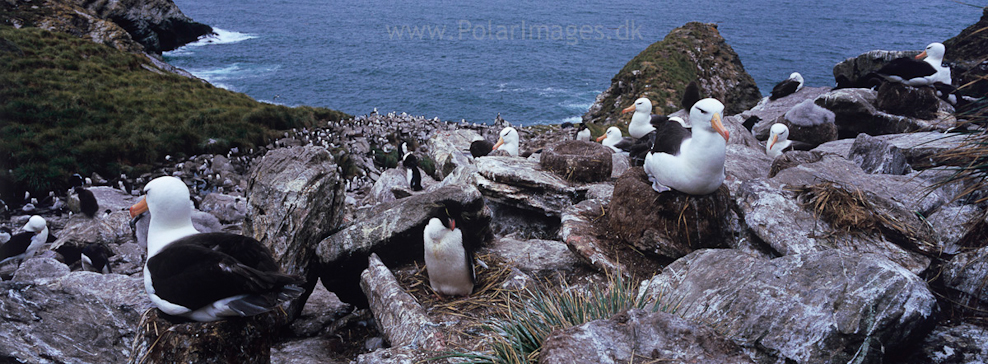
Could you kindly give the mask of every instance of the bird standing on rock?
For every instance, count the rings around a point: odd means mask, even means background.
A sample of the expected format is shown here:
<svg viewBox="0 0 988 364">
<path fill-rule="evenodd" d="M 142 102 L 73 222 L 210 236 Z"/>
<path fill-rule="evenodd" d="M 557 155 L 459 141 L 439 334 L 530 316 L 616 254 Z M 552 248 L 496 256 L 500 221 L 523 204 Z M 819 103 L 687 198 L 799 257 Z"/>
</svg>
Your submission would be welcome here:
<svg viewBox="0 0 988 364">
<path fill-rule="evenodd" d="M 40 248 L 47 242 L 49 231 L 46 220 L 42 216 L 35 215 L 31 217 L 23 228 L 24 232 L 12 236 L 7 242 L 0 246 L 0 264 L 16 260 L 22 261 L 30 258 L 35 255 Z"/>
<path fill-rule="evenodd" d="M 199 233 L 192 225 L 192 210 L 188 188 L 179 178 L 166 176 L 154 179 L 145 186 L 146 197 L 130 208 L 131 217 L 135 217 L 146 211 L 150 211 L 151 220 L 148 230 L 148 258 L 144 270 L 145 287 L 153 303 L 166 314 L 203 322 L 213 321 L 229 317 L 252 316 L 272 310 L 281 303 L 298 297 L 304 290 L 298 286 L 304 282 L 300 278 L 282 273 L 268 249 L 254 238 L 228 233 Z"/>
<path fill-rule="evenodd" d="M 431 287 L 439 294 L 455 296 L 465 296 L 472 293 L 476 280 L 472 254 L 465 246 L 461 229 L 456 227 L 456 223 L 461 217 L 460 211 L 456 204 L 446 203 L 440 203 L 434 210 L 423 232 L 423 239 L 426 263 Z"/>
</svg>

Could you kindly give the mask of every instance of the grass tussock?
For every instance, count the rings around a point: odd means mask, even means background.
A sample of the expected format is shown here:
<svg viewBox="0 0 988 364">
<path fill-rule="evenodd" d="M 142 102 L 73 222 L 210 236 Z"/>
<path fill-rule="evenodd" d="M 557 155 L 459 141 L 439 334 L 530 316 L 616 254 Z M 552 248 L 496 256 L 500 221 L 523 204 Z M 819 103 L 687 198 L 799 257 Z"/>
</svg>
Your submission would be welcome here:
<svg viewBox="0 0 988 364">
<path fill-rule="evenodd" d="M 206 153 L 225 153 L 232 147 L 248 148 L 266 143 L 286 129 L 310 127 L 323 120 L 339 120 L 349 115 L 323 108 L 302 107 L 292 108 L 258 102 L 245 95 L 221 89 L 200 81 L 168 73 L 158 73 L 147 70 L 148 60 L 143 56 L 128 53 L 70 35 L 33 28 L 16 29 L 0 25 L 0 114 L 0 178 L 9 190 L 11 184 L 37 194 L 63 187 L 72 173 L 89 174 L 95 172 L 108 176 L 129 172 L 138 172 L 167 155 L 178 156 Z"/>
<path fill-rule="evenodd" d="M 495 333 L 492 344 L 483 351 L 451 353 L 436 359 L 455 358 L 471 363 L 510 364 L 537 363 L 543 343 L 553 331 L 583 324 L 595 320 L 610 318 L 616 314 L 633 308 L 669 311 L 671 307 L 649 302 L 638 296 L 638 285 L 630 279 L 615 274 L 606 287 L 594 287 L 583 289 L 567 286 L 555 287 L 548 284 L 540 284 L 533 289 L 517 292 L 511 292 L 504 309 L 498 311 L 483 328 L 488 331 Z"/>
<path fill-rule="evenodd" d="M 934 157 L 937 164 L 952 166 L 953 174 L 946 179 L 935 184 L 931 189 L 936 189 L 949 185 L 958 184 L 963 186 L 962 192 L 954 196 L 954 200 L 965 200 L 969 203 L 978 204 L 988 201 L 988 175 L 988 99 L 982 99 L 971 104 L 967 109 L 959 113 L 958 118 L 966 119 L 974 128 L 958 128 L 958 131 L 967 133 L 959 146 Z M 988 77 L 983 77 L 987 82 Z"/>
</svg>

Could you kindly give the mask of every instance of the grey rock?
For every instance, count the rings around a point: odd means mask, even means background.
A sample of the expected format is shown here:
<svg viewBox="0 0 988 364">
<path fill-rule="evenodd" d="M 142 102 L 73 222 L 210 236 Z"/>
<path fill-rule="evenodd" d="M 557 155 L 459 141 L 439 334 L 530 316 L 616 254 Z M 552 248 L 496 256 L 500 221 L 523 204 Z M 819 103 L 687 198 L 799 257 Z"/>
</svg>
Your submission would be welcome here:
<svg viewBox="0 0 988 364">
<path fill-rule="evenodd" d="M 110 264 L 114 273 L 128 275 L 139 273 L 143 272 L 144 255 L 146 255 L 146 247 L 142 247 L 135 242 L 130 242 L 122 244 L 108 246 L 113 254 L 110 258 Z"/>
<path fill-rule="evenodd" d="M 182 45 L 196 40 L 199 36 L 211 33 L 212 29 L 208 26 L 194 21 L 183 14 L 171 0 L 130 0 L 111 2 L 91 2 L 76 0 L 76 4 L 85 8 L 103 19 L 113 20 L 128 30 L 134 40 L 143 45 L 146 50 L 151 53 L 159 53 L 177 48 Z"/>
<path fill-rule="evenodd" d="M 988 362 L 988 346 L 984 345 L 988 342 L 988 330 L 982 327 L 964 323 L 959 325 L 939 326 L 924 338 L 917 352 L 898 362 L 906 364 L 926 364 L 930 363 L 943 364 L 971 364 Z"/>
<path fill-rule="evenodd" d="M 381 175 L 375 182 L 364 202 L 368 204 L 388 203 L 397 200 L 395 194 L 392 189 L 407 189 L 409 184 L 406 178 L 406 171 L 402 168 L 392 168 L 384 171 Z"/>
<path fill-rule="evenodd" d="M 322 285 L 317 284 L 308 298 L 299 316 L 291 323 L 289 327 L 294 335 L 298 337 L 313 337 L 322 332 L 334 321 L 344 316 L 352 310 L 352 306 L 342 302 L 336 295 L 327 291 Z"/>
<path fill-rule="evenodd" d="M 349 362 L 342 362 L 331 360 L 335 353 L 330 350 L 331 344 L 330 340 L 322 337 L 313 337 L 304 339 L 284 342 L 274 345 L 271 349 L 270 363 L 275 364 L 346 364 Z"/>
<path fill-rule="evenodd" d="M 907 57 L 912 58 L 919 54 L 919 51 L 897 51 L 873 50 L 855 57 L 848 58 L 834 66 L 833 73 L 838 87 L 871 87 L 862 83 L 862 78 L 870 73 L 877 71 L 889 62 L 897 58 Z"/>
<path fill-rule="evenodd" d="M 495 202 L 517 208 L 531 210 L 550 215 L 559 216 L 564 208 L 580 200 L 580 190 L 585 191 L 586 187 L 577 188 L 562 178 L 550 172 L 540 170 L 538 163 L 515 157 L 485 157 L 475 160 L 479 173 L 477 186 L 484 196 Z"/>
<path fill-rule="evenodd" d="M 495 241 L 490 250 L 523 272 L 532 275 L 544 274 L 559 271 L 573 270 L 580 262 L 562 241 L 532 239 L 524 241 L 508 237 L 504 237 Z"/>
<path fill-rule="evenodd" d="M 464 206 L 465 222 L 460 227 L 464 234 L 464 241 L 470 244 L 482 244 L 491 239 L 490 221 L 492 212 L 485 206 L 483 197 L 473 185 L 458 184 L 444 187 L 389 203 L 383 203 L 356 212 L 353 224 L 320 241 L 315 248 L 317 259 L 322 268 L 322 280 L 327 289 L 335 293 L 342 301 L 360 305 L 365 299 L 357 284 L 360 272 L 366 268 L 367 260 L 371 253 L 376 252 L 387 265 L 398 266 L 423 258 L 422 232 L 437 202 L 446 201 Z"/>
<path fill-rule="evenodd" d="M 564 210 L 559 231 L 559 236 L 579 258 L 587 264 L 603 272 L 610 274 L 629 274 L 627 267 L 615 260 L 606 252 L 594 233 L 593 223 L 589 216 L 603 216 L 604 210 L 607 204 L 600 200 L 593 199 L 580 202 Z"/>
<path fill-rule="evenodd" d="M 629 156 L 625 153 L 611 153 L 612 163 L 611 175 L 611 179 L 615 179 L 619 177 L 624 173 L 630 168 L 630 161 Z"/>
<path fill-rule="evenodd" d="M 733 196 L 743 182 L 757 178 L 764 177 L 768 175 L 774 159 L 767 156 L 763 150 L 759 150 L 739 145 L 728 144 L 725 161 L 725 183 Z"/>
<path fill-rule="evenodd" d="M 938 240 L 937 250 L 949 255 L 955 255 L 961 252 L 963 248 L 958 244 L 962 238 L 968 231 L 969 226 L 974 222 L 979 221 L 984 211 L 973 205 L 949 205 L 941 207 L 938 211 L 927 217 L 927 221 L 938 234 Z"/>
<path fill-rule="evenodd" d="M 391 272 L 376 255 L 372 254 L 369 258 L 368 268 L 361 273 L 360 284 L 369 301 L 376 322 L 381 331 L 394 346 L 410 346 L 427 350 L 436 350 L 441 348 L 442 342 L 438 325 L 429 318 L 425 309 L 408 293 L 400 286 Z"/>
<path fill-rule="evenodd" d="M 940 105 L 941 100 L 937 97 L 936 92 L 932 87 L 914 87 L 895 82 L 885 82 L 878 88 L 877 92 L 875 105 L 879 109 L 891 114 L 927 120 L 935 118 Z"/>
<path fill-rule="evenodd" d="M 315 264 L 315 244 L 340 226 L 342 219 L 341 207 L 343 203 L 344 185 L 332 155 L 324 147 L 303 147 L 272 150 L 252 166 L 246 194 L 248 198 L 247 217 L 243 226 L 244 235 L 253 237 L 269 248 L 284 272 L 306 278 L 305 290 L 310 293 L 316 282 L 319 274 Z M 307 295 L 292 302 L 289 313 L 294 317 L 301 309 Z"/>
<path fill-rule="evenodd" d="M 964 139 L 962 134 L 946 134 L 939 132 L 914 132 L 916 133 L 892 134 L 874 136 L 879 140 L 889 143 L 898 149 L 905 157 L 911 168 L 915 170 L 922 170 L 945 164 L 937 159 L 937 155 L 959 146 Z M 817 151 L 831 153 L 846 157 L 850 155 L 851 148 L 855 137 L 824 143 L 812 150 Z"/>
<path fill-rule="evenodd" d="M 760 102 L 752 108 L 744 111 L 739 114 L 742 121 L 752 117 L 757 117 L 758 121 L 751 131 L 759 140 L 766 140 L 769 135 L 771 126 L 781 117 L 782 117 L 791 109 L 798 104 L 806 100 L 814 100 L 819 96 L 830 91 L 830 87 L 804 87 L 795 93 L 786 97 L 775 100 L 770 100 L 766 97 L 762 98 Z"/>
<path fill-rule="evenodd" d="M 726 142 L 728 146 L 733 145 L 738 145 L 746 147 L 750 149 L 764 151 L 764 147 L 751 132 L 746 129 L 743 124 L 745 119 L 738 115 L 733 115 L 722 118 L 722 123 L 729 132 L 730 139 Z"/>
<path fill-rule="evenodd" d="M 877 92 L 869 89 L 838 89 L 820 96 L 813 102 L 835 113 L 835 123 L 838 128 L 838 138 L 852 138 L 861 133 L 872 135 L 896 134 L 936 130 L 944 131 L 955 126 L 953 120 L 949 118 L 943 118 L 935 120 L 925 120 L 890 114 L 879 110 L 875 105 Z"/>
<path fill-rule="evenodd" d="M 130 217 L 128 212 L 117 211 L 108 215 L 91 218 L 76 214 L 71 217 L 57 234 L 58 238 L 53 243 L 51 249 L 57 249 L 64 245 L 83 248 L 87 243 L 120 244 L 131 240 L 131 232 L 129 228 Z"/>
<path fill-rule="evenodd" d="M 910 172 L 910 168 L 903 153 L 896 147 L 887 142 L 866 134 L 859 134 L 852 145 L 849 153 L 848 158 L 859 165 L 866 173 L 904 175 Z"/>
<path fill-rule="evenodd" d="M 973 307 L 988 307 L 988 288 L 985 284 L 988 280 L 988 246 L 978 249 L 958 254 L 945 264 L 942 275 L 945 286 L 962 294 L 964 304 Z"/>
<path fill-rule="evenodd" d="M 0 324 L 0 351 L 6 359 L 16 362 L 43 363 L 68 363 L 125 362 L 130 354 L 130 345 L 142 313 L 151 305 L 144 290 L 143 281 L 140 277 L 134 278 L 113 274 L 104 275 L 91 272 L 72 272 L 55 281 L 44 284 L 35 284 L 19 282 L 0 282 L 0 304 L 4 307 Z"/>
<path fill-rule="evenodd" d="M 539 363 L 602 363 L 661 362 L 734 363 L 754 363 L 742 350 L 740 346 L 706 326 L 690 322 L 670 313 L 658 312 L 652 313 L 638 309 L 633 309 L 618 314 L 608 319 L 592 321 L 584 324 L 554 331 L 544 340 L 539 359 Z"/>
<path fill-rule="evenodd" d="M 870 254 L 847 253 L 835 250 L 794 255 L 768 260 L 731 250 L 700 250 L 665 267 L 662 273 L 643 283 L 642 296 L 650 302 L 660 301 L 678 307 L 676 314 L 690 321 L 716 323 L 720 331 L 727 332 L 759 362 L 781 362 L 806 363 L 846 362 L 880 363 L 885 353 L 896 353 L 907 348 L 911 340 L 920 338 L 935 320 L 936 300 L 924 280 L 882 257 Z"/>
<path fill-rule="evenodd" d="M 36 256 L 23 262 L 18 268 L 14 274 L 12 281 L 17 282 L 40 285 L 45 285 L 59 280 L 70 273 L 69 267 L 63 263 L 53 258 L 49 257 Z"/>
<path fill-rule="evenodd" d="M 247 202 L 244 197 L 218 193 L 213 192 L 206 195 L 199 204 L 201 211 L 211 214 L 217 218 L 219 222 L 225 224 L 238 223 L 244 220 L 247 215 Z"/>
</svg>

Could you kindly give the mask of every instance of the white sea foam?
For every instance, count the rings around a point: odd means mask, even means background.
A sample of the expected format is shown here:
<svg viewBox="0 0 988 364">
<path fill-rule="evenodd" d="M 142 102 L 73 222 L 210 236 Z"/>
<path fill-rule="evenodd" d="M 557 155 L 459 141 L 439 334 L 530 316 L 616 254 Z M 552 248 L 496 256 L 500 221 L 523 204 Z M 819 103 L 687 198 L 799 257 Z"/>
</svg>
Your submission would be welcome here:
<svg viewBox="0 0 988 364">
<path fill-rule="evenodd" d="M 187 44 L 186 47 L 193 47 L 209 45 L 228 44 L 237 43 L 245 40 L 257 38 L 257 36 L 249 34 L 236 32 L 237 31 L 230 31 L 218 28 L 213 28 L 213 33 L 202 36 L 195 42 Z"/>
</svg>

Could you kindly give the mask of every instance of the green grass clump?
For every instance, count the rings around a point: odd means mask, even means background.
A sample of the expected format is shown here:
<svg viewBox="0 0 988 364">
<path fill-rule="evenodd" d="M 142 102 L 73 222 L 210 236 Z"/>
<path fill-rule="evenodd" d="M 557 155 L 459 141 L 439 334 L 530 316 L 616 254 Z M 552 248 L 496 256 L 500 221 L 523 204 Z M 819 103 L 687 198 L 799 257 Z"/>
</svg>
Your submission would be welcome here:
<svg viewBox="0 0 988 364">
<path fill-rule="evenodd" d="M 596 287 L 588 290 L 570 289 L 569 287 L 549 288 L 545 286 L 532 290 L 512 294 L 507 310 L 499 316 L 494 318 L 487 328 L 497 334 L 493 345 L 488 353 L 454 353 L 443 357 L 464 359 L 471 363 L 508 364 L 537 363 L 543 342 L 553 331 L 583 324 L 594 320 L 607 319 L 621 312 L 631 309 L 649 309 L 653 312 L 660 311 L 669 312 L 671 307 L 660 302 L 651 303 L 638 296 L 638 285 L 631 279 L 615 275 L 606 287 Z"/>
<path fill-rule="evenodd" d="M 233 147 L 247 148 L 265 144 L 285 129 L 310 127 L 321 121 L 350 117 L 343 113 L 323 108 L 278 106 L 258 102 L 245 95 L 218 88 L 201 81 L 153 69 L 146 57 L 125 52 L 70 35 L 33 28 L 15 29 L 9 26 L 0 26 L 0 143 L 0 178 L 4 183 L 3 192 L 26 189 L 37 195 L 64 187 L 71 173 L 115 175 L 123 171 L 140 170 L 168 155 L 179 156 L 207 153 L 224 153 Z"/>
</svg>

